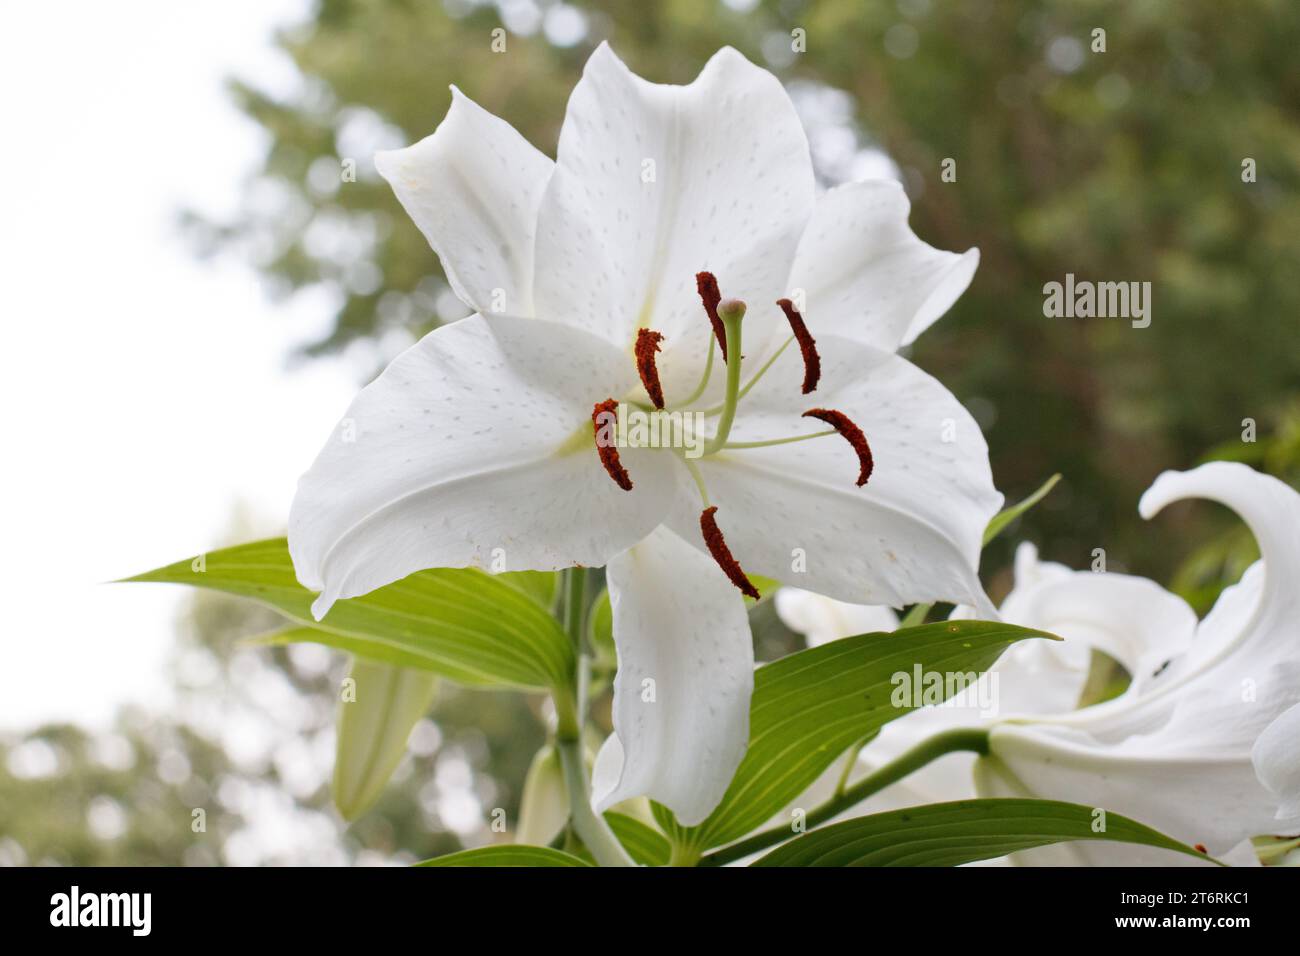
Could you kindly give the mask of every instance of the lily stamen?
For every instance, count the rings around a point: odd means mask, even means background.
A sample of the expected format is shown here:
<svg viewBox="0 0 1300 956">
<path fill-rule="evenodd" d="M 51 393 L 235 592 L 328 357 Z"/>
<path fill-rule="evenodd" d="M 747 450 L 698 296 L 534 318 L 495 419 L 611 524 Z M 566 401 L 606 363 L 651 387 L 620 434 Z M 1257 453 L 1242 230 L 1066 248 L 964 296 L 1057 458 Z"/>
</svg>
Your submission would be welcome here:
<svg viewBox="0 0 1300 956">
<path fill-rule="evenodd" d="M 673 407 L 678 408 L 687 408 L 700 399 L 705 392 L 710 381 L 716 347 L 716 340 L 710 337 L 704 371 L 696 388 L 688 397 Z"/>
<path fill-rule="evenodd" d="M 849 442 L 857 454 L 860 465 L 860 473 L 855 485 L 860 487 L 866 484 L 873 470 L 873 457 L 865 435 L 855 423 L 841 412 L 833 409 L 814 408 L 803 413 L 802 417 L 812 417 L 825 422 L 830 425 Z"/>
<path fill-rule="evenodd" d="M 815 341 L 807 328 L 802 316 L 789 298 L 781 298 L 776 303 L 784 312 L 793 332 L 794 337 L 799 343 L 805 367 L 805 375 L 802 387 L 803 394 L 811 393 L 816 388 L 820 375 L 820 357 L 817 351 Z"/>
<path fill-rule="evenodd" d="M 700 517 L 700 525 L 705 543 L 710 553 L 731 582 L 747 596 L 757 600 L 762 596 L 730 552 L 723 535 L 717 524 L 714 516 L 718 509 L 713 505 L 703 510 Z"/>
<path fill-rule="evenodd" d="M 610 398 L 593 406 L 592 420 L 596 447 L 601 464 L 617 485 L 625 491 L 632 491 L 633 483 L 628 473 L 621 463 L 614 432 L 617 427 L 617 400 Z"/>
<path fill-rule="evenodd" d="M 777 439 L 760 440 L 741 442 L 728 442 L 722 447 L 726 450 L 735 450 L 759 448 L 798 442 L 838 434 L 836 428 L 823 431 Z"/>
<path fill-rule="evenodd" d="M 697 290 L 709 318 L 724 361 L 728 360 L 728 346 L 725 336 L 724 325 L 718 311 L 718 306 L 722 298 L 716 277 L 710 272 L 702 271 L 696 274 Z"/>
<path fill-rule="evenodd" d="M 660 351 L 659 343 L 665 338 L 660 332 L 641 327 L 638 331 L 634 351 L 637 368 L 644 387 L 651 401 L 656 409 L 664 409 L 664 396 L 656 365 L 655 354 Z"/>
</svg>

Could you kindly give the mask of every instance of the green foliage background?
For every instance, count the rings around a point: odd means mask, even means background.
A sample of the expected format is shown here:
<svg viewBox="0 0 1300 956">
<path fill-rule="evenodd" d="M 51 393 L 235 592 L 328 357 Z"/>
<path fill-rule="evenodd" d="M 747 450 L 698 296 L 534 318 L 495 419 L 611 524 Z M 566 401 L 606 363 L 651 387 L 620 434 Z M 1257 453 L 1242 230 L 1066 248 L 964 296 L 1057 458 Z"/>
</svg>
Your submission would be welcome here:
<svg viewBox="0 0 1300 956">
<path fill-rule="evenodd" d="M 306 355 L 353 349 L 378 369 L 390 351 L 465 311 L 452 300 L 436 258 L 360 149 L 409 143 L 433 131 L 449 103 L 451 82 L 552 155 L 567 98 L 593 45 L 606 38 L 634 70 L 655 81 L 688 82 L 717 47 L 728 43 L 781 76 L 802 102 L 822 104 L 813 150 L 827 185 L 848 175 L 852 163 L 824 142 L 879 148 L 895 160 L 913 199 L 912 226 L 925 241 L 946 249 L 981 248 L 982 264 L 968 293 L 916 345 L 911 357 L 965 400 L 987 432 L 997 484 L 1014 502 L 1058 470 L 1062 485 L 985 555 L 995 597 L 1009 585 L 1006 567 L 1016 539 L 1035 539 L 1046 558 L 1083 567 L 1104 547 L 1109 567 L 1174 582 L 1202 611 L 1252 557 L 1253 544 L 1225 512 L 1202 505 L 1173 508 L 1154 534 L 1136 515 L 1137 496 L 1162 469 L 1190 467 L 1204 456 L 1244 459 L 1300 484 L 1300 291 L 1294 272 L 1300 241 L 1300 74 L 1292 63 L 1300 32 L 1300 6 L 1291 0 L 1115 0 L 900 0 L 580 2 L 587 33 L 571 46 L 556 46 L 540 31 L 508 30 L 506 53 L 492 52 L 492 31 L 504 22 L 496 3 L 467 0 L 320 0 L 310 20 L 287 29 L 278 41 L 302 74 L 296 93 L 280 99 L 232 78 L 233 100 L 268 135 L 265 162 L 251 173 L 245 213 L 229 223 L 185 217 L 197 252 L 248 258 L 278 296 L 324 286 L 336 304 L 332 329 Z M 62 756 L 58 776 L 31 780 L 10 776 L 0 753 L 0 859 L 78 863 L 229 862 L 219 843 L 239 826 L 239 812 L 223 814 L 206 847 L 190 833 L 187 807 L 219 803 L 213 782 L 232 776 L 277 785 L 275 767 L 239 769 L 211 736 L 132 712 L 116 728 L 136 755 L 132 770 L 106 771 L 89 756 L 96 742 L 83 730 L 57 727 L 32 732 Z M 523 697 L 450 692 L 433 713 L 446 747 L 462 733 L 475 738 L 475 788 L 512 818 L 524 769 L 543 734 Z M 419 802 L 440 752 L 416 758 L 375 809 L 338 837 L 342 858 L 404 850 L 421 859 L 459 846 Z M 1152 282 L 1152 323 L 1144 330 L 1117 319 L 1045 319 L 1042 286 L 1070 272 L 1082 280 Z M 182 644 L 215 656 L 222 673 L 202 693 L 232 695 L 232 635 L 254 633 L 257 623 L 218 597 L 199 599 Z M 83 821 L 94 796 L 110 795 L 130 820 L 125 837 L 96 839 Z M 264 649 L 303 696 L 330 701 L 338 674 L 300 675 L 279 649 Z M 755 610 L 762 657 L 792 646 L 767 607 Z M 187 755 L 187 780 L 169 783 L 151 768 L 171 749 Z M 293 798 L 306 811 L 328 816 L 324 788 Z M 806 53 L 790 53 L 791 30 L 806 31 Z M 957 160 L 957 182 L 939 180 L 944 158 Z M 340 163 L 356 161 L 357 182 L 340 182 Z M 1243 419 L 1257 422 L 1258 442 L 1242 442 Z M 1241 181 L 1245 158 L 1256 161 L 1257 182 Z M 1106 52 L 1090 50 L 1097 27 L 1106 30 Z M 331 709 L 320 705 L 320 730 L 329 727 Z M 9 753 L 25 741 L 12 736 L 0 744 Z"/>
</svg>

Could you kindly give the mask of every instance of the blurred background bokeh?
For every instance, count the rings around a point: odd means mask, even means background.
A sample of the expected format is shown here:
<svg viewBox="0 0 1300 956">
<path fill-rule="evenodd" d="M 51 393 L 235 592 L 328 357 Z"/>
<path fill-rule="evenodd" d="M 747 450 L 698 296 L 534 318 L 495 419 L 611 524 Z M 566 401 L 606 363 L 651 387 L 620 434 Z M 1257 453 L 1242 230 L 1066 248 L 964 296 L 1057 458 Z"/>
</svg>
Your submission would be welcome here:
<svg viewBox="0 0 1300 956">
<path fill-rule="evenodd" d="M 997 484 L 1014 502 L 1060 471 L 1060 486 L 986 552 L 985 577 L 995 598 L 1006 592 L 1014 542 L 1033 539 L 1045 558 L 1087 568 L 1102 547 L 1108 569 L 1134 571 L 1175 587 L 1202 612 L 1255 555 L 1249 535 L 1214 505 L 1178 505 L 1149 528 L 1136 515 L 1136 499 L 1158 473 L 1212 457 L 1244 460 L 1300 486 L 1300 73 L 1300 6 L 1293 1 L 1011 0 L 609 0 L 320 0 L 282 27 L 275 40 L 294 70 L 293 82 L 270 89 L 237 73 L 229 77 L 229 101 L 263 133 L 262 159 L 242 183 L 236 210 L 219 215 L 178 205 L 176 231 L 196 258 L 256 271 L 276 308 L 311 302 L 320 333 L 296 345 L 290 364 L 345 356 L 358 385 L 433 326 L 464 316 L 431 251 L 373 168 L 372 153 L 429 135 L 449 105 L 452 82 L 553 156 L 566 99 L 594 45 L 607 39 L 636 72 L 659 82 L 689 82 L 716 48 L 729 44 L 779 75 L 797 102 L 823 185 L 879 175 L 900 178 L 912 199 L 912 227 L 941 249 L 981 248 L 981 265 L 967 294 L 911 349 L 911 359 L 949 385 L 986 430 Z M 515 820 L 525 769 L 544 737 L 538 702 L 515 694 L 459 691 L 445 683 L 380 803 L 350 826 L 330 809 L 328 788 L 342 656 L 314 646 L 268 649 L 239 643 L 274 623 L 248 604 L 202 595 L 178 619 L 167 675 L 174 703 L 164 709 L 125 705 L 107 727 L 60 724 L 0 730 L 0 863 L 240 864 L 409 861 L 489 841 L 492 808 Z M 1126 319 L 1045 318 L 1043 285 L 1071 274 L 1096 281 L 1150 281 L 1151 326 L 1134 329 Z M 769 612 L 756 611 L 761 658 L 795 646 Z M 229 533 L 211 546 L 247 539 L 238 501 L 230 501 Z M 192 807 L 209 807 L 205 834 L 191 831 Z M 956 160 L 956 182 L 941 179 L 943 160 Z M 506 52 L 493 52 L 495 29 L 505 29 Z"/>
</svg>

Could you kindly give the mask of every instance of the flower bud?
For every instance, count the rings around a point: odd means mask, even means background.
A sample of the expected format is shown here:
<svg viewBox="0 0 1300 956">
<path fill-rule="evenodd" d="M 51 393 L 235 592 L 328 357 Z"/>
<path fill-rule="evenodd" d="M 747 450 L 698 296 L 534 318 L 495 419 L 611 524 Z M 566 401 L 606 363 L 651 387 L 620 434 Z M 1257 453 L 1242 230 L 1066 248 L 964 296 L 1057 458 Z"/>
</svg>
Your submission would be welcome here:
<svg viewBox="0 0 1300 956">
<path fill-rule="evenodd" d="M 432 672 L 395 666 L 356 657 L 350 673 L 355 693 L 341 703 L 337 723 L 337 747 L 332 789 L 333 799 L 341 815 L 348 821 L 356 819 L 376 801 L 404 753 L 410 732 L 432 703 L 438 679 Z"/>
</svg>

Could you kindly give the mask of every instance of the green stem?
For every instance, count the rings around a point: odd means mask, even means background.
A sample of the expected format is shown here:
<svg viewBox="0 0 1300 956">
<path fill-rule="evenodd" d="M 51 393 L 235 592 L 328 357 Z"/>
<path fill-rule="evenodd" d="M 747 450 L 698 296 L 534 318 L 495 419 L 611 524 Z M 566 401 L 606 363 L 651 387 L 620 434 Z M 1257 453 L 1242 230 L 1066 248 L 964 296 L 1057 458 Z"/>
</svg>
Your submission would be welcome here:
<svg viewBox="0 0 1300 956">
<path fill-rule="evenodd" d="M 701 473 L 697 465 L 689 459 L 683 456 L 681 460 L 691 476 L 698 490 L 705 508 L 711 507 L 708 492 Z"/>
<path fill-rule="evenodd" d="M 914 605 L 900 622 L 899 630 L 920 625 L 924 623 L 926 618 L 934 606 L 932 603 Z"/>
<path fill-rule="evenodd" d="M 811 829 L 850 809 L 863 800 L 945 754 L 960 751 L 971 751 L 983 755 L 988 754 L 988 731 L 979 729 L 960 729 L 941 733 L 923 742 L 854 784 L 808 813 L 805 818 L 806 828 Z M 706 855 L 699 861 L 702 866 L 723 865 L 787 840 L 793 835 L 791 828 L 783 826 L 769 830 Z"/>
<path fill-rule="evenodd" d="M 842 796 L 847 788 L 852 771 L 856 765 L 862 750 L 880 731 L 875 731 L 858 740 L 850 749 L 846 758 L 839 778 L 833 796 L 837 798 Z"/>
<path fill-rule="evenodd" d="M 570 811 L 573 828 L 599 865 L 609 867 L 630 867 L 636 865 L 605 822 L 591 807 L 586 771 L 581 752 L 580 739 L 557 737 L 556 745 L 560 756 L 566 787 L 570 800 Z"/>
<path fill-rule="evenodd" d="M 739 396 L 742 360 L 741 351 L 741 325 L 744 310 L 722 316 L 726 334 L 728 360 L 724 401 L 713 439 L 706 444 L 703 454 L 707 456 L 716 453 L 725 444 L 735 417 Z"/>
<path fill-rule="evenodd" d="M 795 339 L 791 335 L 740 390 L 737 396 L 737 401 L 743 399 Z M 705 415 L 710 416 L 722 411 L 723 405 L 718 405 L 704 411 Z M 730 344 L 727 349 L 730 351 Z"/>
<path fill-rule="evenodd" d="M 564 605 L 563 625 L 573 644 L 575 652 L 580 653 L 582 648 L 582 628 L 584 612 L 585 568 L 567 568 L 563 573 Z"/>
<path fill-rule="evenodd" d="M 716 346 L 716 338 L 710 334 L 705 369 L 696 389 L 686 399 L 673 405 L 672 409 L 686 408 L 701 398 L 705 392 L 710 380 Z"/>
<path fill-rule="evenodd" d="M 556 689 L 553 695 L 557 718 L 556 741 L 570 806 L 572 827 L 600 866 L 636 866 L 601 816 L 592 809 L 587 774 L 582 754 L 581 734 L 584 722 L 585 696 L 581 691 L 586 682 L 581 670 L 585 668 L 587 658 L 581 651 L 585 610 L 584 600 L 585 569 L 572 567 L 564 572 L 564 599 L 563 620 L 566 631 L 574 644 L 579 673 L 575 675 L 574 686 L 580 689 L 578 694 Z"/>
<path fill-rule="evenodd" d="M 813 433 L 777 439 L 760 440 L 744 442 L 728 442 L 723 446 L 729 450 L 740 449 L 759 448 L 796 442 L 837 434 L 834 428 Z"/>
</svg>

